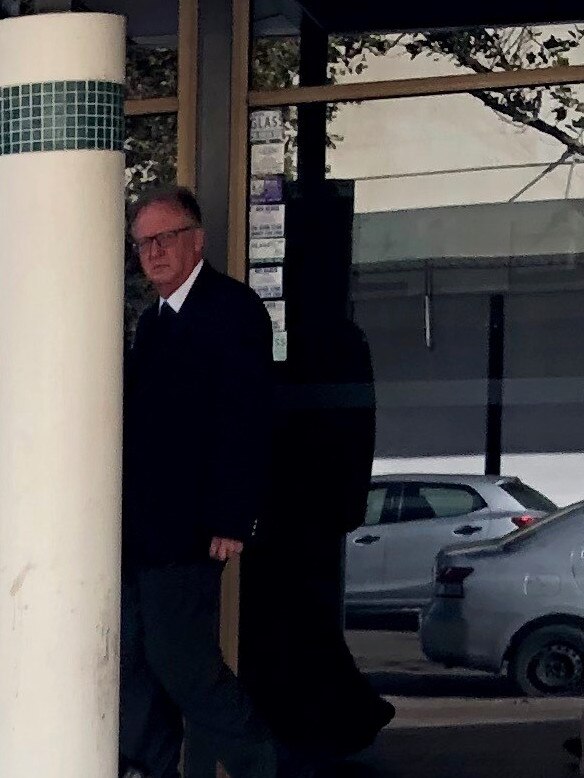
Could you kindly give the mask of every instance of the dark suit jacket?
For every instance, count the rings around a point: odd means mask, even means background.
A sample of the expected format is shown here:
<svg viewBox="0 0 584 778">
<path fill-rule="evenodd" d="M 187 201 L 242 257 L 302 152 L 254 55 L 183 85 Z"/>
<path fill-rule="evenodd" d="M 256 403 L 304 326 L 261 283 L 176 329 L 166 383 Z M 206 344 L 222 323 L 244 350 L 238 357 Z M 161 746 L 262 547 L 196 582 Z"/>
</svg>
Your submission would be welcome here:
<svg viewBox="0 0 584 778">
<path fill-rule="evenodd" d="M 124 560 L 139 567 L 189 562 L 208 556 L 211 536 L 248 540 L 260 510 L 269 457 L 272 401 L 272 326 L 268 315 L 257 295 L 246 286 L 219 273 L 205 263 L 180 311 L 165 328 L 160 324 L 157 302 L 141 316 L 128 366 L 125 406 Z"/>
</svg>

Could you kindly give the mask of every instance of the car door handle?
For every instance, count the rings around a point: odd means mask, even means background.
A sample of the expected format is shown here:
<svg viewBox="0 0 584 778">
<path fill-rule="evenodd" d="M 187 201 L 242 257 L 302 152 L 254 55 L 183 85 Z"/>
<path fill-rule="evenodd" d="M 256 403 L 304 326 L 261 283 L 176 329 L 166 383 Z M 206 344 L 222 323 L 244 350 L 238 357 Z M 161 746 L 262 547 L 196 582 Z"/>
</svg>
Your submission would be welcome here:
<svg viewBox="0 0 584 778">
<path fill-rule="evenodd" d="M 357 537 L 354 541 L 355 544 L 359 544 L 368 545 L 376 542 L 380 540 L 380 536 L 368 535 Z"/>
<path fill-rule="evenodd" d="M 478 526 L 464 525 L 454 530 L 453 534 L 467 536 L 472 535 L 478 532 L 482 531 L 483 527 L 482 526 Z"/>
</svg>

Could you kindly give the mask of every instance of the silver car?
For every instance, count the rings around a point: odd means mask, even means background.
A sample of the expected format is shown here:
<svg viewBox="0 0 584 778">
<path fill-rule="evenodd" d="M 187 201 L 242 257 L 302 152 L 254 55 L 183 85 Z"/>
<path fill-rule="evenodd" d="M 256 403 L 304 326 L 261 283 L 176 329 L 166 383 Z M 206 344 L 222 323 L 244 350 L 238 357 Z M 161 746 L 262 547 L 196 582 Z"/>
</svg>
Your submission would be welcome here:
<svg viewBox="0 0 584 778">
<path fill-rule="evenodd" d="M 498 673 L 505 671 L 517 689 L 530 696 L 581 694 L 584 689 L 584 502 L 557 512 L 528 528 L 501 539 L 443 550 L 438 556 L 436 567 L 436 588 L 434 598 L 422 621 L 421 639 L 424 652 L 431 660 L 451 666 L 470 668 Z"/>
<path fill-rule="evenodd" d="M 541 494 L 514 477 L 459 475 L 401 475 L 377 476 L 372 479 L 365 522 L 361 527 L 348 535 L 346 559 L 346 607 L 348 615 L 422 609 L 432 597 L 434 561 L 439 550 L 454 543 L 500 537 L 527 525 L 555 510 L 556 506 Z"/>
</svg>

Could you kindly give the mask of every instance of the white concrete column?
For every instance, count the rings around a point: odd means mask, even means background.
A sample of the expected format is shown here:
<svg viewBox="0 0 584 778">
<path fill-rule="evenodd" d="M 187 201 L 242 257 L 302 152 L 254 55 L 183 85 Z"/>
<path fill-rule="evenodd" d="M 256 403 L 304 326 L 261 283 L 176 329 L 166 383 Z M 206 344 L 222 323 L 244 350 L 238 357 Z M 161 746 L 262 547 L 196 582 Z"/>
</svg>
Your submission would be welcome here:
<svg viewBox="0 0 584 778">
<path fill-rule="evenodd" d="M 123 258 L 123 176 L 121 88 L 124 79 L 125 39 L 123 19 L 109 15 L 61 13 L 0 21 L 0 778 L 113 778 L 117 773 L 122 344 Z"/>
</svg>

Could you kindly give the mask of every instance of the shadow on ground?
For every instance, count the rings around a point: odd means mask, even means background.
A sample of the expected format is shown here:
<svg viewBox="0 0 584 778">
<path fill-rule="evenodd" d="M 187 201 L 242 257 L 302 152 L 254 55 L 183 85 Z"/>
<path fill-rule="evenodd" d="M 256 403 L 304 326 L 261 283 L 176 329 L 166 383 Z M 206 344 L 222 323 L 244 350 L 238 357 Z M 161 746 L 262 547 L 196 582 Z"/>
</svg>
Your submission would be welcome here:
<svg viewBox="0 0 584 778">
<path fill-rule="evenodd" d="M 365 675 L 378 693 L 382 695 L 431 698 L 448 697 L 479 699 L 494 699 L 507 698 L 516 696 L 510 686 L 504 678 L 480 674 L 458 674 L 453 671 L 449 674 L 441 673 L 434 674 L 426 670 L 423 674 L 411 672 L 384 670 L 375 671 L 365 671 Z"/>
<path fill-rule="evenodd" d="M 406 632 L 406 631 L 417 632 L 419 625 L 419 617 L 417 613 L 409 612 L 396 612 L 398 613 L 369 615 L 346 615 L 345 624 L 346 629 L 353 630 L 391 631 Z"/>
<path fill-rule="evenodd" d="M 506 778 L 566 778 L 577 775 L 575 764 L 563 753 L 562 744 L 565 739 L 576 734 L 578 725 L 574 722 L 474 726 L 392 731 L 388 729 L 381 734 L 376 745 L 363 754 L 360 760 L 346 763 L 323 774 L 322 778 L 418 778 Z"/>
</svg>

